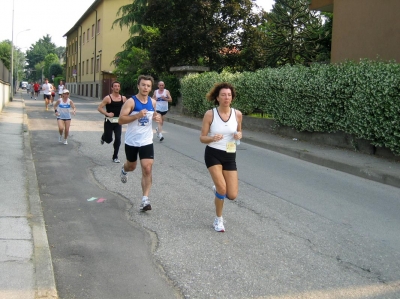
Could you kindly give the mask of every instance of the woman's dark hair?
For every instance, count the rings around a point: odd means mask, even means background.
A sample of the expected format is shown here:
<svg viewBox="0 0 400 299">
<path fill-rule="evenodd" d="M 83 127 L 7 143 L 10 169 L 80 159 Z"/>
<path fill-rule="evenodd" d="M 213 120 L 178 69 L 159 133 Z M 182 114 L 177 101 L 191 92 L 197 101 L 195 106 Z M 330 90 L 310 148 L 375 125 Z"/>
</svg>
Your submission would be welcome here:
<svg viewBox="0 0 400 299">
<path fill-rule="evenodd" d="M 224 82 L 220 83 L 216 83 L 211 90 L 207 93 L 206 98 L 207 100 L 211 102 L 214 101 L 214 104 L 218 106 L 219 105 L 219 101 L 218 103 L 217 98 L 219 94 L 221 89 L 230 89 L 231 91 L 232 96 L 232 100 L 234 100 L 236 96 L 236 92 L 234 87 L 230 83 Z"/>
</svg>

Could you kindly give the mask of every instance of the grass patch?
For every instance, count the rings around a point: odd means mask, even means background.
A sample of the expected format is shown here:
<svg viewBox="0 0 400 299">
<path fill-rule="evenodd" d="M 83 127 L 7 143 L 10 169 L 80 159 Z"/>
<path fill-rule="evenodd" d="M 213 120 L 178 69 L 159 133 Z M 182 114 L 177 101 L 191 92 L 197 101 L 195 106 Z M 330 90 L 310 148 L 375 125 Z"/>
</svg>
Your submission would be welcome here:
<svg viewBox="0 0 400 299">
<path fill-rule="evenodd" d="M 273 119 L 273 116 L 267 114 L 261 113 L 253 113 L 248 115 L 251 117 L 258 118 L 270 119 Z"/>
</svg>

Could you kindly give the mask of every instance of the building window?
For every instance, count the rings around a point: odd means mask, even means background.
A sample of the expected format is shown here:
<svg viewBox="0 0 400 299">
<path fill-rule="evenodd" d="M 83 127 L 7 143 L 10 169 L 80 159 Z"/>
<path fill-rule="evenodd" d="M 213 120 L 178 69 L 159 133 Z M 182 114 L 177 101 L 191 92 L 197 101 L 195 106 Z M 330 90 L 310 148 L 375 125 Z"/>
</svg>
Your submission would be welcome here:
<svg viewBox="0 0 400 299">
<path fill-rule="evenodd" d="M 89 42 L 89 27 L 87 30 L 87 42 Z"/>
<path fill-rule="evenodd" d="M 82 70 L 81 75 L 84 75 L 85 66 L 85 62 L 83 60 L 82 65 Z"/>
<path fill-rule="evenodd" d="M 100 18 L 97 22 L 97 34 L 100 34 L 100 26 L 101 22 Z"/>
<path fill-rule="evenodd" d="M 83 34 L 83 44 L 85 44 L 85 31 Z"/>
<path fill-rule="evenodd" d="M 100 59 L 101 55 L 100 54 L 97 58 L 96 63 L 96 72 L 100 72 Z"/>
<path fill-rule="evenodd" d="M 93 74 L 93 70 L 94 64 L 93 65 L 94 59 L 95 58 L 91 58 L 91 74 Z"/>
<path fill-rule="evenodd" d="M 86 74 L 89 74 L 89 61 L 87 58 L 86 63 Z"/>
<path fill-rule="evenodd" d="M 95 26 L 93 23 L 92 28 L 92 38 L 94 38 L 94 35 L 95 31 L 94 33 L 95 29 L 94 26 Z"/>
</svg>

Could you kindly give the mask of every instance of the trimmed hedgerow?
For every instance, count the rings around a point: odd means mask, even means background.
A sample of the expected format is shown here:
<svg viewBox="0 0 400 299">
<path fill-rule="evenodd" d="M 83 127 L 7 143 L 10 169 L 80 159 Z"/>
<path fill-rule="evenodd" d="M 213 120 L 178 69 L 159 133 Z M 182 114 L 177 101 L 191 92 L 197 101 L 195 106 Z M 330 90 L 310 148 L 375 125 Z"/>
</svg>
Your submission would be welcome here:
<svg viewBox="0 0 400 299">
<path fill-rule="evenodd" d="M 348 62 L 332 65 L 314 65 L 310 67 L 298 66 L 288 66 L 273 69 L 269 68 L 251 72 L 237 73 L 233 74 L 225 72 L 220 74 L 213 72 L 186 76 L 181 81 L 181 93 L 185 110 L 191 114 L 200 117 L 214 105 L 205 100 L 205 95 L 215 83 L 225 81 L 234 85 L 237 91 L 237 97 L 232 105 L 246 114 L 250 114 L 256 111 L 272 115 L 279 124 L 292 127 L 299 131 L 322 132 L 330 132 L 341 131 L 351 134 L 356 138 L 369 140 L 373 145 L 390 149 L 396 154 L 400 154 L 400 63 L 362 60 L 358 63 Z"/>
</svg>

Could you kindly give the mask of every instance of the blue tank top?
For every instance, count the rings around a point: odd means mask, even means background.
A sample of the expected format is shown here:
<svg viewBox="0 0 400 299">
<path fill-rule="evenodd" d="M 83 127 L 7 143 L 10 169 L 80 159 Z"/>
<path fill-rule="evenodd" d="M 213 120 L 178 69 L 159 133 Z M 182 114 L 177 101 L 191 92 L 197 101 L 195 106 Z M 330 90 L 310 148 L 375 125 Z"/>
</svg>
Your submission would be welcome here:
<svg viewBox="0 0 400 299">
<path fill-rule="evenodd" d="M 135 103 L 134 109 L 131 111 L 130 115 L 135 115 L 144 109 L 148 110 L 146 116 L 135 120 L 127 125 L 127 129 L 125 135 L 125 144 L 132 146 L 138 147 L 147 145 L 153 143 L 153 138 L 152 121 L 154 110 L 151 97 L 148 97 L 147 103 L 143 103 L 139 101 L 136 96 L 131 97 Z"/>
</svg>

